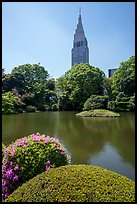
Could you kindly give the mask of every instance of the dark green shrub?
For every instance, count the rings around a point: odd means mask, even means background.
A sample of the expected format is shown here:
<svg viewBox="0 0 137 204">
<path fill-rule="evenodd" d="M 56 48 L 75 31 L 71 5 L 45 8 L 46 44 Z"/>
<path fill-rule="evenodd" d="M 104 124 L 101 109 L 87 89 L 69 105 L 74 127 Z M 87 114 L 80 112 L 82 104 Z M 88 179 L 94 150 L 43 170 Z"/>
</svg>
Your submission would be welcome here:
<svg viewBox="0 0 137 204">
<path fill-rule="evenodd" d="M 135 202 L 135 183 L 126 177 L 112 171 L 98 167 L 94 166 L 86 165 L 69 165 L 63 166 L 58 168 L 52 169 L 37 176 L 29 181 L 25 183 L 11 194 L 5 201 L 8 202 Z"/>
<path fill-rule="evenodd" d="M 130 98 L 128 107 L 130 110 L 131 111 L 135 111 L 135 94 Z"/>
<path fill-rule="evenodd" d="M 116 111 L 129 111 L 129 101 L 127 102 L 119 101 L 121 102 L 117 102 L 116 101 L 115 106 Z"/>
<path fill-rule="evenodd" d="M 107 109 L 108 96 L 93 95 L 91 97 L 87 99 L 88 100 L 84 103 L 84 107 L 83 110 L 87 110 L 100 109 Z"/>
<path fill-rule="evenodd" d="M 118 111 L 130 111 L 129 104 L 129 102 L 125 102 L 121 101 L 119 102 L 113 101 L 109 101 L 108 104 L 108 108 L 109 110 Z"/>
<path fill-rule="evenodd" d="M 38 109 L 34 106 L 28 105 L 26 108 L 26 112 L 36 112 L 37 110 Z"/>
<path fill-rule="evenodd" d="M 109 101 L 107 105 L 107 109 L 115 111 L 115 101 Z"/>
<path fill-rule="evenodd" d="M 17 140 L 6 148 L 4 151 L 4 156 L 2 162 L 2 195 L 3 199 L 7 198 L 9 194 L 11 194 L 16 188 L 35 176 L 51 167 L 58 167 L 64 165 L 69 164 L 70 161 L 68 156 L 64 148 L 61 144 L 58 139 L 44 135 L 45 134 L 41 135 L 38 133 L 29 136 Z"/>
<path fill-rule="evenodd" d="M 116 111 L 134 111 L 135 109 L 135 95 L 134 95 L 131 97 L 126 96 L 123 92 L 120 92 L 117 96 L 115 101 L 109 101 L 108 104 L 108 109 Z"/>
<path fill-rule="evenodd" d="M 62 94 L 63 95 L 58 96 L 58 110 L 64 111 L 73 110 L 73 106 L 72 102 L 69 97 L 69 94 L 66 92 Z"/>
<path fill-rule="evenodd" d="M 58 109 L 58 104 L 56 103 L 55 105 L 54 103 L 51 107 L 52 112 L 53 111 L 57 111 Z"/>
</svg>

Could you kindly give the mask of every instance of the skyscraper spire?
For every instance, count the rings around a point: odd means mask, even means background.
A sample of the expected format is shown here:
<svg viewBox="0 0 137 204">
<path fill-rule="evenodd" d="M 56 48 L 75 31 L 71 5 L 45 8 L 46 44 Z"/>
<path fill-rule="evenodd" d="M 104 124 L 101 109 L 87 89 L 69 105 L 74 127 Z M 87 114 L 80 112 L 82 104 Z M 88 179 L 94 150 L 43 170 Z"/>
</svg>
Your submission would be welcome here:
<svg viewBox="0 0 137 204">
<path fill-rule="evenodd" d="M 78 22 L 77 27 L 75 31 L 73 44 L 72 53 L 72 67 L 75 64 L 85 63 L 89 63 L 89 54 L 88 43 L 84 33 L 84 31 L 82 23 L 81 11 L 81 7 L 80 6 L 79 11 Z"/>
<path fill-rule="evenodd" d="M 81 7 L 79 7 L 79 15 L 78 20 L 78 24 L 82 24 L 81 11 Z"/>
<path fill-rule="evenodd" d="M 79 15 L 81 15 L 81 7 L 79 7 Z"/>
</svg>

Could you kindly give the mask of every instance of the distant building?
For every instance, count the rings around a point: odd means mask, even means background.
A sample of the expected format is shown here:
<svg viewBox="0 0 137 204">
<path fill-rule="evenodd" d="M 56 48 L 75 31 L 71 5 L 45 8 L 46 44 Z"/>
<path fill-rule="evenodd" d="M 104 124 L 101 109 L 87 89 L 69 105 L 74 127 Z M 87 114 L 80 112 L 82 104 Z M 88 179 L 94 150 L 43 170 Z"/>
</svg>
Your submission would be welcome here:
<svg viewBox="0 0 137 204">
<path fill-rule="evenodd" d="M 108 77 L 112 77 L 114 73 L 117 69 L 118 68 L 113 68 L 115 69 L 108 69 Z"/>
<path fill-rule="evenodd" d="M 85 36 L 83 27 L 82 22 L 81 11 L 79 11 L 79 14 L 77 27 L 75 31 L 73 43 L 72 54 L 72 66 L 76 64 L 85 63 L 89 63 L 89 53 L 88 42 Z"/>
</svg>

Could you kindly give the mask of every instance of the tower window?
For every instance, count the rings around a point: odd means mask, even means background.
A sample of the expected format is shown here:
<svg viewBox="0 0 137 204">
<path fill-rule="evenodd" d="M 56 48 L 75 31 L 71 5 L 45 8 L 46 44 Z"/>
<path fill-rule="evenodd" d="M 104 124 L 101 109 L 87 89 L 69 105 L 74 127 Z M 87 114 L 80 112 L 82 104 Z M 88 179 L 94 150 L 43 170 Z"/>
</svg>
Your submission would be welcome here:
<svg viewBox="0 0 137 204">
<path fill-rule="evenodd" d="M 76 45 L 78 48 L 81 44 L 81 42 L 77 42 Z"/>
</svg>

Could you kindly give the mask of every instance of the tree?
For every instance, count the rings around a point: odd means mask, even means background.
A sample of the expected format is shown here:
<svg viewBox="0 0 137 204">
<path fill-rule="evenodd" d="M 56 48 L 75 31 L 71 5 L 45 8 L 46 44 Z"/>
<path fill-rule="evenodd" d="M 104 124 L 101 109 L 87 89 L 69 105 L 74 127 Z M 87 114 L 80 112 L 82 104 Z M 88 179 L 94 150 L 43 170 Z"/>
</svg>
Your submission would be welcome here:
<svg viewBox="0 0 137 204">
<path fill-rule="evenodd" d="M 3 94 L 2 95 L 2 113 L 5 114 L 11 114 L 15 113 L 22 112 L 22 106 L 24 105 L 18 97 L 16 96 L 11 92 L 7 92 Z"/>
<path fill-rule="evenodd" d="M 17 67 L 16 67 L 13 69 L 11 74 L 15 77 L 16 81 L 18 81 L 19 85 L 21 82 L 22 86 L 22 91 L 24 94 L 30 92 L 34 92 L 36 85 L 41 84 L 41 85 L 45 85 L 49 76 L 48 72 L 45 69 L 45 68 L 39 65 L 35 64 L 23 64 L 25 65 L 21 65 Z M 21 80 L 20 78 L 21 76 Z"/>
<path fill-rule="evenodd" d="M 121 61 L 120 66 L 114 74 L 112 78 L 112 92 L 115 96 L 116 97 L 119 93 L 120 92 L 124 92 L 125 95 L 129 96 L 133 96 L 133 95 L 135 92 L 135 57 L 133 56 L 131 57 L 127 60 L 128 61 L 122 62 Z"/>
<path fill-rule="evenodd" d="M 102 90 L 103 80 L 105 76 L 104 72 L 99 69 L 89 65 L 90 64 L 78 64 L 73 66 L 72 65 L 71 69 L 66 72 L 63 80 L 65 84 L 64 88 L 67 92 L 72 103 L 71 107 L 72 106 L 74 110 L 82 110 L 83 106 L 83 105 L 88 98 L 92 95 L 102 95 Z"/>
<path fill-rule="evenodd" d="M 40 66 L 40 64 L 25 64 L 14 68 L 11 73 L 12 74 L 8 74 L 3 77 L 2 82 L 3 93 L 8 92 L 12 92 L 18 97 L 19 97 L 22 102 L 25 103 L 24 110 L 27 110 L 32 109 L 33 106 L 37 108 L 39 110 L 55 109 L 55 104 L 57 104 L 57 97 L 55 91 L 55 82 L 54 78 L 49 79 L 49 75 L 48 73 L 43 66 Z"/>
<path fill-rule="evenodd" d="M 106 94 L 108 95 L 110 101 L 111 100 L 112 100 L 114 96 L 113 97 L 112 90 L 112 78 L 111 77 L 109 78 L 104 78 L 103 82 L 103 86 L 106 88 L 107 92 Z"/>
</svg>

